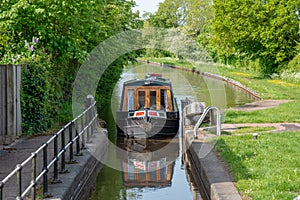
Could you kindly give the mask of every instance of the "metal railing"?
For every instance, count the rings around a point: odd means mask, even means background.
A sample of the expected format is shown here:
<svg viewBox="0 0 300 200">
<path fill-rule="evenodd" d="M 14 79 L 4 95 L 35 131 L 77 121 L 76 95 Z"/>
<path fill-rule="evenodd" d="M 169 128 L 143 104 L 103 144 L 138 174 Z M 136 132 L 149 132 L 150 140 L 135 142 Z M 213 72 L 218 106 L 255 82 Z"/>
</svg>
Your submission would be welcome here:
<svg viewBox="0 0 300 200">
<path fill-rule="evenodd" d="M 59 173 L 67 173 L 66 164 L 77 163 L 74 159 L 74 144 L 75 146 L 75 155 L 78 156 L 82 155 L 81 150 L 85 148 L 86 142 L 88 142 L 93 135 L 96 127 L 97 116 L 96 103 L 91 97 L 88 97 L 89 102 L 85 111 L 63 127 L 33 153 L 24 161 L 20 164 L 17 165 L 15 169 L 0 182 L 0 200 L 4 200 L 4 189 L 6 184 L 13 176 L 17 175 L 16 184 L 18 188 L 16 196 L 16 200 L 21 200 L 25 198 L 31 190 L 31 199 L 36 200 L 38 183 L 42 178 L 43 186 L 43 197 L 51 197 L 48 191 L 48 173 L 50 168 L 53 167 L 53 176 L 52 183 L 60 183 L 59 177 Z M 22 169 L 31 161 L 31 183 L 25 188 L 23 188 Z M 43 164 L 41 172 L 37 174 L 37 157 L 40 152 L 42 155 L 42 164 Z M 53 145 L 53 158 L 48 163 L 48 149 L 50 145 Z M 66 154 L 69 151 L 68 155 L 69 157 L 67 162 L 66 158 Z M 61 169 L 59 172 L 59 161 L 60 160 Z M 67 137 L 69 140 L 67 144 L 66 143 Z M 60 146 L 59 143 L 59 137 L 60 139 Z"/>
<path fill-rule="evenodd" d="M 217 130 L 217 135 L 220 136 L 221 134 L 221 113 L 219 109 L 217 107 L 213 106 L 208 106 L 204 111 L 201 116 L 197 122 L 194 127 L 194 138 L 197 138 L 197 133 L 198 129 L 203 122 L 203 121 L 208 113 L 210 114 L 211 125 L 212 125 L 214 120 L 213 113 L 213 112 L 211 111 L 216 110 L 217 118 L 216 126 Z"/>
</svg>

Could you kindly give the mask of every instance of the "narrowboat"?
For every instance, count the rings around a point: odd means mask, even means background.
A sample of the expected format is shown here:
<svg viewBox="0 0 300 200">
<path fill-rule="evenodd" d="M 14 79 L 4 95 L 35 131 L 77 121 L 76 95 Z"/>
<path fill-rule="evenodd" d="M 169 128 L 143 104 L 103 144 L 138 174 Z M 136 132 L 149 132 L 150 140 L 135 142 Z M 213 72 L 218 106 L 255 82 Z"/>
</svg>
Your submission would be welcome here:
<svg viewBox="0 0 300 200">
<path fill-rule="evenodd" d="M 157 139 L 141 138 L 135 138 L 117 137 L 117 146 L 116 155 L 120 162 L 121 172 L 122 170 L 123 185 L 127 187 L 157 187 L 162 188 L 171 186 L 174 172 L 175 161 L 179 155 L 179 142 L 178 138 L 161 138 Z"/>
<path fill-rule="evenodd" d="M 179 125 L 179 112 L 177 103 L 173 93 L 172 86 L 170 80 L 163 78 L 161 74 L 147 74 L 145 79 L 136 79 L 128 81 L 123 84 L 123 88 L 120 106 L 116 114 L 116 116 L 118 135 L 137 137 L 174 136 L 177 134 Z"/>
</svg>

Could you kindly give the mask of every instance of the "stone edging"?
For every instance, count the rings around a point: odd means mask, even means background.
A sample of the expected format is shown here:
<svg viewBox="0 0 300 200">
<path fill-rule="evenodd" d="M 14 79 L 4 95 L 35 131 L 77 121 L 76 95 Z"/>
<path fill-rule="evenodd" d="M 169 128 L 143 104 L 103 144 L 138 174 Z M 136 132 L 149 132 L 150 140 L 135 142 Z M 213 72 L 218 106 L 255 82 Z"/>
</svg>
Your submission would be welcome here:
<svg viewBox="0 0 300 200">
<path fill-rule="evenodd" d="M 191 166 L 197 179 L 198 185 L 200 181 L 202 185 L 205 189 L 206 193 L 211 200 L 222 200 L 226 199 L 235 200 L 242 200 L 242 199 L 230 177 L 228 173 L 224 168 L 221 162 L 217 157 L 212 150 L 213 148 L 212 146 L 204 141 L 203 138 L 195 139 L 194 140 L 192 131 L 185 131 L 185 144 L 188 148 L 187 151 L 187 155 L 191 163 Z"/>
<path fill-rule="evenodd" d="M 204 188 L 204 194 L 208 199 L 217 200 L 222 200 L 226 199 L 235 200 L 240 200 L 242 199 L 234 185 L 228 173 L 224 168 L 221 162 L 212 150 L 214 147 L 210 144 L 206 142 L 207 135 L 203 134 L 198 134 L 198 139 L 194 138 L 194 126 L 196 122 L 190 119 L 191 114 L 198 113 L 198 109 L 193 109 L 193 105 L 198 103 L 196 102 L 190 104 L 190 101 L 186 100 L 182 100 L 182 105 L 185 105 L 182 111 L 182 125 L 183 129 L 182 133 L 183 137 L 183 145 L 187 156 L 198 186 Z"/>
</svg>

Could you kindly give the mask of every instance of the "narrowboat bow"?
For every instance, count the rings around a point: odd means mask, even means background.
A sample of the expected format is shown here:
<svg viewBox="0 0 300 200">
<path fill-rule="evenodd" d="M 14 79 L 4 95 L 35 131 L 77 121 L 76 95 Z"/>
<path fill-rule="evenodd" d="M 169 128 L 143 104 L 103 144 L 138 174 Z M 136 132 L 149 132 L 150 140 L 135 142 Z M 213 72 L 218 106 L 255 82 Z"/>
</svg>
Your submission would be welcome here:
<svg viewBox="0 0 300 200">
<path fill-rule="evenodd" d="M 120 107 L 117 113 L 117 123 L 118 135 L 133 136 L 144 136 L 148 137 L 159 136 L 173 136 L 177 134 L 179 125 L 179 112 L 177 104 L 173 94 L 171 82 L 167 79 L 162 78 L 162 74 L 148 74 L 145 79 L 139 80 L 132 80 L 125 82 L 123 86 L 122 97 Z"/>
</svg>

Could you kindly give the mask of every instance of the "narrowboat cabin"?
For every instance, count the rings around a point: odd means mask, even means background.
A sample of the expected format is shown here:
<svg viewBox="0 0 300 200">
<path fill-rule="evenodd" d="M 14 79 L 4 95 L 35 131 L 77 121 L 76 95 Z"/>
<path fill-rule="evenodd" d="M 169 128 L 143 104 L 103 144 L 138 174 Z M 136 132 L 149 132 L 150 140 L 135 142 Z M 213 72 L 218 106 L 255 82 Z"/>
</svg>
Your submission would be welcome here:
<svg viewBox="0 0 300 200">
<path fill-rule="evenodd" d="M 142 135 L 147 137 L 160 136 L 173 136 L 177 134 L 179 125 L 179 112 L 177 104 L 173 94 L 171 82 L 167 79 L 162 78 L 162 74 L 148 74 L 145 79 L 128 81 L 123 84 L 123 88 L 121 102 L 119 110 L 117 112 L 117 123 L 118 135 L 131 136 L 140 136 Z"/>
</svg>

